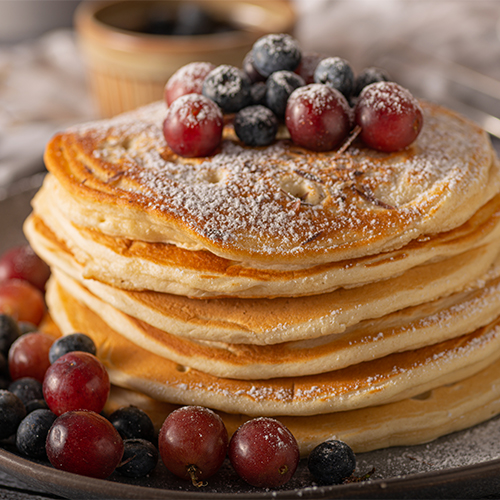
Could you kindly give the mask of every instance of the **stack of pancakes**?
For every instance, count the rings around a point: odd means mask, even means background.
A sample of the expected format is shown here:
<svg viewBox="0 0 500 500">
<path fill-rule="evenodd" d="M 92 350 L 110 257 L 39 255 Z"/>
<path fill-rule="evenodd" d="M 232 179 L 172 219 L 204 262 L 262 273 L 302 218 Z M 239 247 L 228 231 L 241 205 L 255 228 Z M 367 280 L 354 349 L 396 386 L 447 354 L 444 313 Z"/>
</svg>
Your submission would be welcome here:
<svg viewBox="0 0 500 500">
<path fill-rule="evenodd" d="M 423 102 L 424 128 L 415 143 L 403 151 L 389 154 L 375 151 L 356 141 L 345 150 L 319 153 L 299 148 L 285 138 L 261 149 L 241 145 L 228 124 L 222 145 L 212 157 L 192 159 L 177 156 L 168 148 L 162 134 L 166 106 L 159 102 L 113 119 L 82 125 L 53 137 L 44 156 L 49 173 L 33 202 L 33 211 L 24 228 L 32 247 L 53 269 L 47 295 L 50 314 L 62 333 L 84 332 L 92 337 L 117 389 L 113 392 L 115 404 L 138 404 L 161 420 L 173 405 L 198 404 L 220 411 L 231 433 L 247 418 L 265 415 L 280 419 L 292 430 L 304 455 L 323 440 L 336 436 L 360 451 L 398 444 L 414 444 L 480 422 L 500 412 L 500 225 L 500 167 L 486 134 L 472 123 L 439 106 Z"/>
</svg>

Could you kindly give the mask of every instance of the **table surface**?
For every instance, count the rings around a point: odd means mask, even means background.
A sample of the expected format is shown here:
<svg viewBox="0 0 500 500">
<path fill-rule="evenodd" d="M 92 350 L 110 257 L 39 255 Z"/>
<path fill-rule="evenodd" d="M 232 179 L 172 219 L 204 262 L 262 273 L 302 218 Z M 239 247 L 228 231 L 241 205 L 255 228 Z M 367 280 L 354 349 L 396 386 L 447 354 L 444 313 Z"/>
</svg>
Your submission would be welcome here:
<svg viewBox="0 0 500 500">
<path fill-rule="evenodd" d="M 29 486 L 6 473 L 0 470 L 0 500 L 18 500 L 57 499 L 61 497 L 38 492 Z"/>
</svg>

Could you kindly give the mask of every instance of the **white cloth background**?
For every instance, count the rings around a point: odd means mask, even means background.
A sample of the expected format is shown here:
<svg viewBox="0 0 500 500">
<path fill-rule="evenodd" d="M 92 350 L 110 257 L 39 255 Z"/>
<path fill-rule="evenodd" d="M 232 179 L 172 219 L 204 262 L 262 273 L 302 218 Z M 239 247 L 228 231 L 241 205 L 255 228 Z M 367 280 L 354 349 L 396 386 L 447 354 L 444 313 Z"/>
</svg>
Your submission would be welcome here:
<svg viewBox="0 0 500 500">
<path fill-rule="evenodd" d="M 78 53 L 72 30 L 62 30 L 49 33 L 35 40 L 13 45 L 0 46 L 0 185 L 5 185 L 17 179 L 43 169 L 42 157 L 45 144 L 55 132 L 71 124 L 96 117 L 94 107 L 86 87 L 84 72 Z"/>
</svg>

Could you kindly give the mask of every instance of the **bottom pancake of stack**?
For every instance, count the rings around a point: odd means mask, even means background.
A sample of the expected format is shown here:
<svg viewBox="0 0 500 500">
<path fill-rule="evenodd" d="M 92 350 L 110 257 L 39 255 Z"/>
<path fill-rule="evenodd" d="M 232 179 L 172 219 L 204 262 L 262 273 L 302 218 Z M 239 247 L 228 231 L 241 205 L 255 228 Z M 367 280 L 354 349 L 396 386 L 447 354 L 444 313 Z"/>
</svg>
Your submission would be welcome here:
<svg viewBox="0 0 500 500">
<path fill-rule="evenodd" d="M 500 340 L 500 329 L 495 322 L 477 332 L 462 337 L 459 342 L 439 344 L 430 358 L 436 361 L 455 354 L 469 343 L 482 345 L 493 356 L 488 356 L 484 367 L 473 366 L 472 370 L 463 370 L 455 383 L 435 384 L 433 389 L 427 390 L 395 402 L 357 409 L 312 415 L 276 415 L 293 433 L 304 457 L 319 443 L 333 437 L 347 442 L 357 453 L 390 446 L 419 444 L 449 433 L 469 427 L 500 413 L 500 364 L 494 362 L 498 356 Z M 179 366 L 132 343 L 117 333 L 97 314 L 69 294 L 54 278 L 49 284 L 48 297 L 51 310 L 56 312 L 55 322 L 66 332 L 85 331 L 97 345 L 98 355 L 105 364 L 114 385 L 106 410 L 111 411 L 121 406 L 132 404 L 142 408 L 151 416 L 156 426 L 160 426 L 164 419 L 177 406 L 158 399 L 158 386 L 175 386 L 181 403 L 204 404 L 204 395 L 215 390 L 223 395 L 217 406 L 221 407 L 242 389 L 239 381 L 208 376 L 194 370 L 179 371 Z M 230 435 L 251 416 L 218 410 Z M 252 381 L 247 383 L 247 396 L 252 394 L 251 385 L 254 395 L 275 384 L 285 385 L 283 379 L 270 381 Z M 295 407 L 301 403 L 294 401 Z M 293 384 L 300 381 L 289 381 Z"/>
</svg>

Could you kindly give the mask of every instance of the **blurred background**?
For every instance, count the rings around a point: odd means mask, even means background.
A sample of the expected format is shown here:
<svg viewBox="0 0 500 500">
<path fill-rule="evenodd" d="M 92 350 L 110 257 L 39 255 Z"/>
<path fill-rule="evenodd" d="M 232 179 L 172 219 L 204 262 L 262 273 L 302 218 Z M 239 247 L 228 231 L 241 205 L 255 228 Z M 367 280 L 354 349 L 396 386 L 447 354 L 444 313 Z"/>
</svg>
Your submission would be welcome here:
<svg viewBox="0 0 500 500">
<path fill-rule="evenodd" d="M 200 35 L 173 38 L 161 48 L 149 35 L 148 42 L 133 40 L 124 30 L 133 30 L 139 15 L 136 10 L 126 16 L 109 11 L 99 16 L 97 28 L 89 19 L 89 11 L 95 11 L 98 1 L 81 2 L 76 0 L 0 0 L 0 196 L 7 196 L 12 182 L 43 170 L 42 156 L 45 143 L 57 131 L 70 125 L 112 114 L 131 103 L 134 93 L 142 92 L 142 99 L 150 99 L 150 90 L 158 99 L 167 74 L 185 62 L 215 58 L 240 58 L 253 38 L 265 31 L 289 31 L 299 40 L 304 50 L 339 56 L 348 60 L 356 72 L 373 65 L 385 68 L 393 78 L 419 96 L 442 103 L 463 113 L 479 123 L 491 133 L 497 147 L 500 134 L 500 43 L 500 1 L 493 0 L 265 0 L 249 2 L 234 0 L 201 0 L 200 4 L 212 4 L 215 14 L 228 15 L 239 33 L 221 33 L 208 39 Z M 147 0 L 127 0 L 128 8 L 140 8 Z M 187 0 L 172 0 L 177 9 L 191 3 Z M 111 35 L 101 28 L 108 20 L 113 26 Z M 193 20 L 193 11 L 186 10 L 187 25 Z M 86 4 L 87 18 L 83 19 L 82 4 Z M 80 12 L 79 22 L 75 21 L 75 12 Z M 164 20 L 158 12 L 157 19 Z"/>
</svg>

